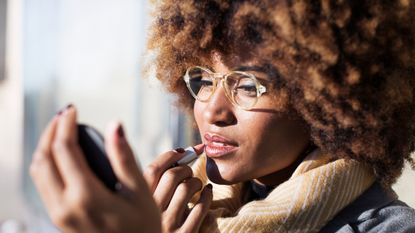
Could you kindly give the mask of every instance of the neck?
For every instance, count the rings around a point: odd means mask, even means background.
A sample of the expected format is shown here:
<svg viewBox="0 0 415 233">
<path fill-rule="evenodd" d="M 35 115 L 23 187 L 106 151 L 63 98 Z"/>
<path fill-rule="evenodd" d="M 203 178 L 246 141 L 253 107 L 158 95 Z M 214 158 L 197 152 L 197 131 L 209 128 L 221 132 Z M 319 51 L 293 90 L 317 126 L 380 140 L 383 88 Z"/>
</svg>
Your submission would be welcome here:
<svg viewBox="0 0 415 233">
<path fill-rule="evenodd" d="M 269 186 L 273 186 L 275 187 L 288 180 L 292 175 L 296 169 L 299 165 L 310 152 L 316 148 L 315 144 L 310 143 L 303 151 L 293 163 L 287 167 L 283 169 L 265 176 L 255 179 L 253 181 L 261 185 Z"/>
</svg>

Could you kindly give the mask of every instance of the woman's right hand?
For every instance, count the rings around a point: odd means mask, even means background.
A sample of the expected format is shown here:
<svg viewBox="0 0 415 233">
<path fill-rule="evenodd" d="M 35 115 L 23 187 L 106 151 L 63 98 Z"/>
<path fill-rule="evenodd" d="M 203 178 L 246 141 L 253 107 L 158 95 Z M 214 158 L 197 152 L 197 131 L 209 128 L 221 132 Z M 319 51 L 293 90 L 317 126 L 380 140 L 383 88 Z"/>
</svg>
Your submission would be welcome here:
<svg viewBox="0 0 415 233">
<path fill-rule="evenodd" d="M 191 168 L 185 165 L 172 167 L 183 155 L 184 150 L 180 148 L 160 155 L 155 161 L 148 166 L 144 173 L 145 178 L 162 215 L 162 226 L 163 232 L 198 232 L 201 225 L 208 212 L 212 198 L 212 187 L 210 184 L 204 187 L 199 199 L 193 208 L 189 209 L 188 204 L 195 193 L 202 189 L 202 183 L 199 179 L 194 177 Z M 195 151 L 199 154 L 203 152 L 203 145 L 194 146 Z"/>
<path fill-rule="evenodd" d="M 161 216 L 156 204 L 148 188 L 147 183 L 136 163 L 134 156 L 125 136 L 120 124 L 116 124 L 109 128 L 106 138 L 106 150 L 112 166 L 122 188 L 117 192 L 111 192 L 93 173 L 89 168 L 78 142 L 77 133 L 76 108 L 68 107 L 60 114 L 54 117 L 42 134 L 31 165 L 30 170 L 33 180 L 51 219 L 56 226 L 65 233 L 77 233 L 81 232 L 94 233 L 134 233 L 138 232 L 155 233 L 161 232 Z"/>
</svg>

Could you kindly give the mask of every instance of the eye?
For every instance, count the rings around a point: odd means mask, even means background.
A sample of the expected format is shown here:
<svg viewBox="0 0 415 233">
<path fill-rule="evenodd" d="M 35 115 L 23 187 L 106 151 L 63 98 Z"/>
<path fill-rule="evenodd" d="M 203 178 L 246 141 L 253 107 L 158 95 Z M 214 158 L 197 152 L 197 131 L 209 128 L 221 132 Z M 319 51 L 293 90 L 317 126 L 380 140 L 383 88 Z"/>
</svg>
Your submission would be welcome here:
<svg viewBox="0 0 415 233">
<path fill-rule="evenodd" d="M 205 93 L 209 93 L 213 91 L 213 81 L 211 78 L 207 77 L 201 77 L 196 79 L 193 79 L 193 80 L 195 84 L 194 86 L 197 87 L 195 91 L 195 93 L 201 94 Z"/>
<path fill-rule="evenodd" d="M 187 72 L 188 78 L 186 82 L 189 89 L 191 93 L 197 100 L 202 101 L 206 101 L 210 96 L 213 91 L 214 91 L 216 83 L 215 82 L 212 78 L 210 72 L 199 67 L 192 67 L 194 68 L 190 68 Z"/>
<path fill-rule="evenodd" d="M 201 79 L 199 80 L 200 84 L 198 84 L 202 87 L 212 86 L 213 84 L 212 80 L 206 79 Z"/>
<path fill-rule="evenodd" d="M 257 90 L 255 85 L 238 85 L 237 89 L 236 90 L 239 95 L 242 95 L 251 97 L 255 97 L 257 94 Z"/>
<path fill-rule="evenodd" d="M 235 91 L 236 91 L 238 95 L 242 95 L 248 97 L 255 97 L 257 96 L 257 92 L 256 83 L 250 78 L 246 78 L 244 77 L 239 80 L 236 86 Z"/>
</svg>

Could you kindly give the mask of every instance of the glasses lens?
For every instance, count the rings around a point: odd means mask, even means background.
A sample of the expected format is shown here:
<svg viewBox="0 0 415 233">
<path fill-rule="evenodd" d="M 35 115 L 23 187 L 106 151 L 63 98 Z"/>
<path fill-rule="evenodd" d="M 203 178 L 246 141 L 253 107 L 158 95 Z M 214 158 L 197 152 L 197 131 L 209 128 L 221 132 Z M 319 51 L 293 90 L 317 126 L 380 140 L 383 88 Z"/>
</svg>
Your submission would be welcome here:
<svg viewBox="0 0 415 233">
<path fill-rule="evenodd" d="M 227 85 L 233 100 L 237 104 L 243 108 L 250 108 L 254 106 L 257 101 L 257 85 L 255 79 L 245 74 L 235 73 L 229 75 L 227 79 L 226 85 Z"/>
<path fill-rule="evenodd" d="M 207 101 L 214 90 L 212 75 L 208 72 L 203 69 L 196 67 L 189 69 L 188 73 L 189 77 L 189 84 L 190 90 L 196 99 L 203 101 Z"/>
</svg>

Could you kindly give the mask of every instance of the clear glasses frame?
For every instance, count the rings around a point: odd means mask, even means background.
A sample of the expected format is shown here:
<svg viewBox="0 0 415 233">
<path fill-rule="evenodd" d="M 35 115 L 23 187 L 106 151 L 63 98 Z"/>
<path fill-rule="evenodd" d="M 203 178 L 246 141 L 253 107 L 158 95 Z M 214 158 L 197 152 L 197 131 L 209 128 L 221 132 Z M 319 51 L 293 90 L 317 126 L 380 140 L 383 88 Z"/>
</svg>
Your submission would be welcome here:
<svg viewBox="0 0 415 233">
<path fill-rule="evenodd" d="M 239 108 L 246 110 L 250 110 L 254 107 L 258 100 L 263 94 L 267 92 L 266 87 L 262 85 L 254 75 L 248 72 L 240 71 L 232 71 L 226 74 L 218 73 L 213 72 L 207 68 L 199 66 L 194 66 L 188 68 L 183 78 L 185 82 L 188 89 L 193 97 L 197 100 L 203 102 L 208 102 L 213 94 L 215 92 L 220 81 L 222 82 L 222 85 L 225 91 L 225 94 L 232 104 Z M 240 104 L 236 101 L 234 93 L 235 93 L 235 90 L 228 86 L 227 78 L 231 76 L 236 74 L 243 75 L 249 78 L 254 82 L 256 89 L 256 97 L 253 101 L 249 106 L 245 106 Z M 194 93 L 191 86 L 190 81 L 191 78 L 189 72 L 194 68 L 200 69 L 204 71 L 209 74 L 212 79 L 213 83 L 213 89 L 207 98 L 201 99 L 198 95 L 198 93 Z"/>
</svg>

